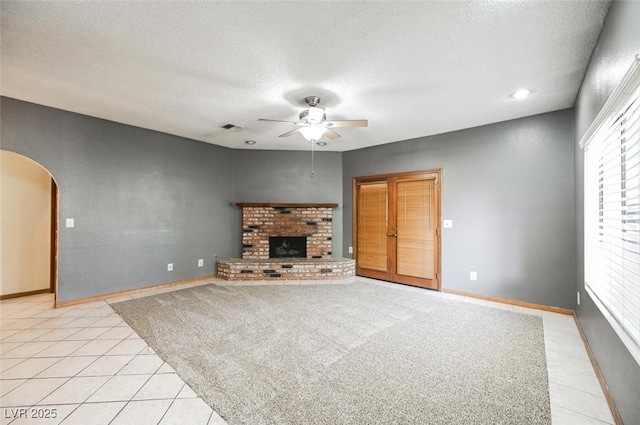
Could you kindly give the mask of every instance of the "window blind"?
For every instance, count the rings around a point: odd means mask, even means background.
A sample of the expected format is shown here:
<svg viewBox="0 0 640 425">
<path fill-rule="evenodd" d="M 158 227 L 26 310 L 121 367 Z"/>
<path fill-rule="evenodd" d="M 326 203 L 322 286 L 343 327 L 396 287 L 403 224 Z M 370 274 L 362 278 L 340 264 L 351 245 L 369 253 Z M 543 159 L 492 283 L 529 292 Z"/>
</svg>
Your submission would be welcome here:
<svg viewBox="0 0 640 425">
<path fill-rule="evenodd" d="M 610 322 L 636 360 L 640 365 L 640 65 L 637 57 L 634 64 L 594 122 L 596 128 L 590 129 L 581 144 L 585 149 L 585 287 L 598 306 Z"/>
</svg>

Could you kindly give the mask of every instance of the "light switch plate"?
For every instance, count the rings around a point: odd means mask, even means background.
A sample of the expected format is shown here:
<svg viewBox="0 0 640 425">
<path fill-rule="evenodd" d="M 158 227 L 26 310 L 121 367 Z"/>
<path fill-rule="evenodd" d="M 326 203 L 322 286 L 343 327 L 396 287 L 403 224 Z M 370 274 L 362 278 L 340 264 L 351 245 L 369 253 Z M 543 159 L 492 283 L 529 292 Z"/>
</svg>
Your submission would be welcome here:
<svg viewBox="0 0 640 425">
<path fill-rule="evenodd" d="M 443 220 L 443 227 L 446 228 L 453 228 L 453 220 Z"/>
<path fill-rule="evenodd" d="M 66 218 L 66 228 L 73 228 L 74 226 L 74 218 Z"/>
</svg>

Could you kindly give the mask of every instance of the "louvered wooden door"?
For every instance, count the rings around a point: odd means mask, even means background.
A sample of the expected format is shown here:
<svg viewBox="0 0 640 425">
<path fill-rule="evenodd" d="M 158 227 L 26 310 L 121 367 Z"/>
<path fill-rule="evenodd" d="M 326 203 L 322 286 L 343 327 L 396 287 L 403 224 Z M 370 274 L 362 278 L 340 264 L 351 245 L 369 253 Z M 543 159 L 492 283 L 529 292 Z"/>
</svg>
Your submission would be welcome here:
<svg viewBox="0 0 640 425">
<path fill-rule="evenodd" d="M 440 170 L 432 171 L 354 178 L 354 250 L 356 261 L 356 271 L 358 275 L 436 289 L 440 289 Z"/>
<path fill-rule="evenodd" d="M 358 191 L 356 211 L 357 221 L 357 234 L 355 246 L 357 274 L 387 280 L 390 269 L 388 262 L 389 247 L 388 226 L 388 206 L 389 198 L 388 183 L 384 181 L 370 181 L 358 184 Z"/>
</svg>

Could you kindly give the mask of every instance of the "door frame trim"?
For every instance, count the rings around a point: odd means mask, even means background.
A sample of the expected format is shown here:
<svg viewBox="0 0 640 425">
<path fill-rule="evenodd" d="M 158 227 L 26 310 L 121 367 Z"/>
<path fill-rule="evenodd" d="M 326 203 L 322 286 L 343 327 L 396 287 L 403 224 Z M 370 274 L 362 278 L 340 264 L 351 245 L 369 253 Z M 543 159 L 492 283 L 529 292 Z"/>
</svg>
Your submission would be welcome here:
<svg viewBox="0 0 640 425">
<path fill-rule="evenodd" d="M 58 263 L 57 265 L 58 253 L 58 230 L 59 225 L 58 216 L 59 212 L 58 193 L 58 186 L 54 178 L 51 176 L 51 224 L 50 271 L 50 292 L 55 294 L 54 297 L 57 301 Z"/>
<path fill-rule="evenodd" d="M 361 183 L 369 183 L 379 181 L 388 181 L 389 178 L 397 178 L 404 179 L 426 174 L 436 174 L 436 182 L 435 186 L 436 190 L 436 210 L 439 221 L 436 228 L 436 271 L 437 291 L 442 291 L 442 233 L 441 229 L 442 215 L 442 179 L 443 171 L 441 167 L 435 169 L 421 170 L 405 172 L 392 173 L 364 176 L 357 176 L 352 179 L 352 234 L 353 256 L 357 263 L 357 242 L 357 220 L 358 216 L 357 212 L 357 185 Z"/>
<path fill-rule="evenodd" d="M 58 289 L 59 263 L 58 259 L 59 253 L 59 234 L 60 190 L 58 182 L 53 174 L 48 168 L 44 167 L 41 163 L 22 153 L 5 149 L 0 150 L 21 156 L 47 172 L 51 179 L 51 190 L 50 223 L 51 227 L 50 232 L 51 237 L 49 254 L 50 258 L 50 266 L 49 287 L 44 289 L 3 295 L 0 298 L 3 299 L 33 295 L 41 293 L 54 293 L 54 307 L 57 306 L 59 287 Z"/>
</svg>

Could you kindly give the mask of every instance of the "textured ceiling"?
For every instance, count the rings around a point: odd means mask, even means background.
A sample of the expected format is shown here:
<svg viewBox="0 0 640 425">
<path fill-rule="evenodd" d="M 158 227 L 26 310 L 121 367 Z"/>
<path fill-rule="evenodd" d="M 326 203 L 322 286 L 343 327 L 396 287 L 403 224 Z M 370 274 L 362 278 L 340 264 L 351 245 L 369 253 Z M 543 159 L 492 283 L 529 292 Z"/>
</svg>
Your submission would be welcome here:
<svg viewBox="0 0 640 425">
<path fill-rule="evenodd" d="M 369 119 L 369 128 L 337 128 L 342 137 L 319 149 L 342 151 L 467 128 L 572 107 L 610 2 L 606 1 L 520 1 L 514 0 L 399 2 L 213 2 L 153 1 L 31 2 L 1 1 L 1 94 L 14 98 L 233 148 L 300 150 L 311 146 L 300 134 L 281 139 L 277 136 L 296 127 L 290 124 L 258 122 L 258 118 L 295 120 L 304 106 L 304 96 L 319 95 L 330 119 Z M 526 100 L 514 100 L 509 94 L 524 86 L 533 92 Z M 233 134 L 219 127 L 231 122 L 244 130 Z M 258 142 L 252 148 L 243 142 L 249 138 Z"/>
</svg>

